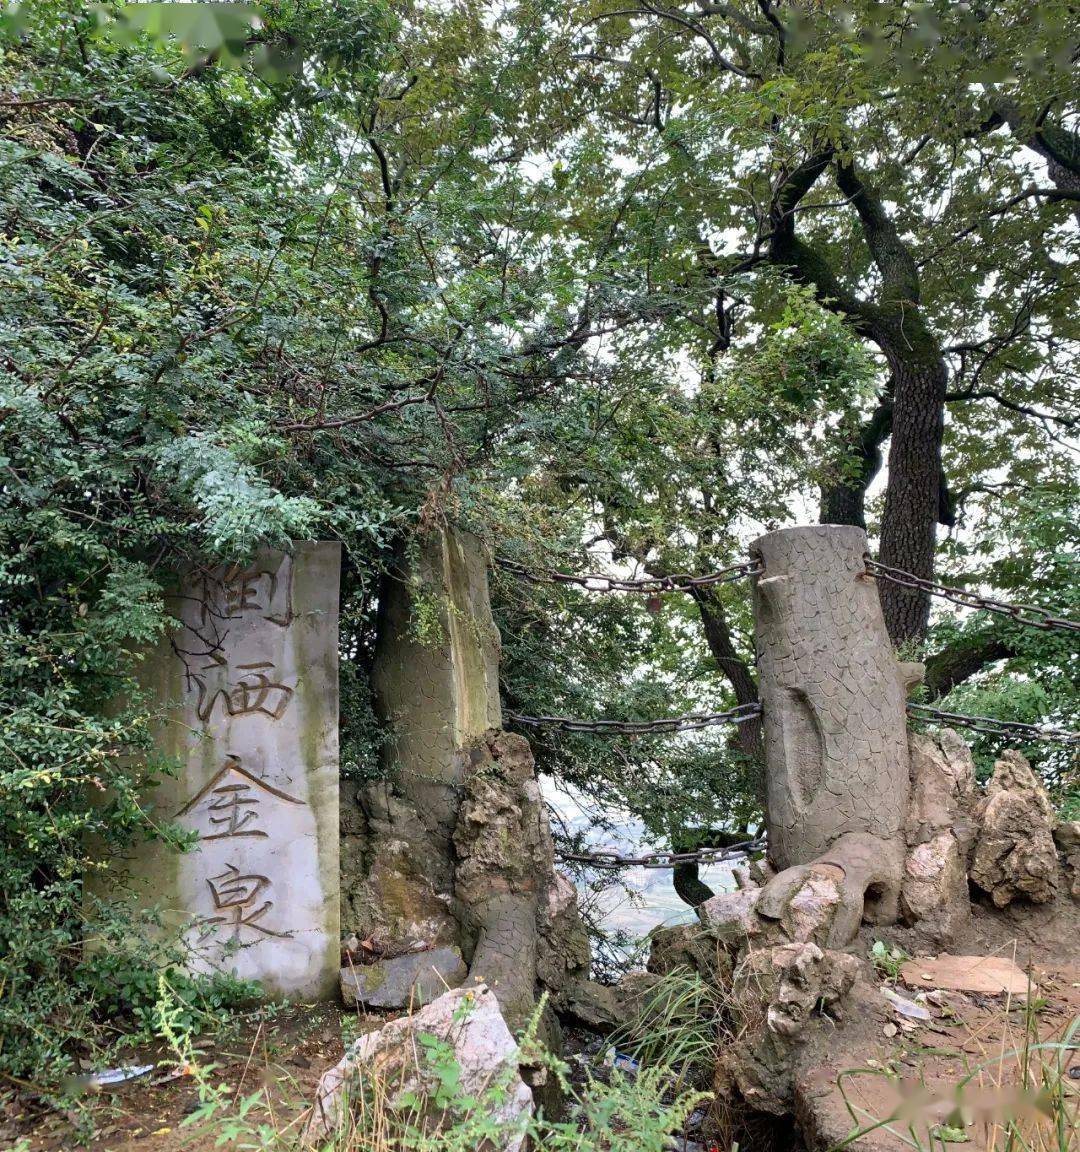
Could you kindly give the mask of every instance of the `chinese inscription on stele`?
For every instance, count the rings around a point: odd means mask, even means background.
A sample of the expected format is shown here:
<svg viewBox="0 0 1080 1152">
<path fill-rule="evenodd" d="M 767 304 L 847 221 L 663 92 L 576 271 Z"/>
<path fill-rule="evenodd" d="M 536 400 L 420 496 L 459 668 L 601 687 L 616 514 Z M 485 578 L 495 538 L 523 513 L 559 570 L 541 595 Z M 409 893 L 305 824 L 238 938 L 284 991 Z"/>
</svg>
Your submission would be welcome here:
<svg viewBox="0 0 1080 1152">
<path fill-rule="evenodd" d="M 333 995 L 338 977 L 338 640 L 339 552 L 337 544 L 298 544 L 292 553 L 264 552 L 247 566 L 222 566 L 188 575 L 173 610 L 183 624 L 153 661 L 155 689 L 170 707 L 162 738 L 163 751 L 185 763 L 185 772 L 157 787 L 152 799 L 156 813 L 199 835 L 196 849 L 177 855 L 157 845 L 140 861 L 153 898 L 168 905 L 167 916 L 182 926 L 195 971 L 227 970 L 242 978 L 259 980 L 269 994 L 314 998 Z"/>
</svg>

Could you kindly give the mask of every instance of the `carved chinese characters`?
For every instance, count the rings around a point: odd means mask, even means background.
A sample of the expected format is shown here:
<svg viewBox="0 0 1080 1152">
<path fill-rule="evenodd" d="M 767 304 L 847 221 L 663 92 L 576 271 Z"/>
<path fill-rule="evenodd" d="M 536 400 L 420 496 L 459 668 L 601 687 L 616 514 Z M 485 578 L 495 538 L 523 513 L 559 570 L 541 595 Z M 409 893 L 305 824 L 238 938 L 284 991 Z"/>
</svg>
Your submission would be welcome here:
<svg viewBox="0 0 1080 1152">
<path fill-rule="evenodd" d="M 185 765 L 182 774 L 157 788 L 152 799 L 156 815 L 199 835 L 196 849 L 178 856 L 159 845 L 147 849 L 132 870 L 147 888 L 146 898 L 166 905 L 168 918 L 182 929 L 196 970 L 222 970 L 260 981 L 269 993 L 316 997 L 333 995 L 338 975 L 337 621 L 339 556 L 336 544 L 300 544 L 293 555 L 264 552 L 252 564 L 203 570 L 188 577 L 173 609 L 183 625 L 153 660 L 153 687 L 169 708 L 161 739 L 162 750 Z"/>
</svg>

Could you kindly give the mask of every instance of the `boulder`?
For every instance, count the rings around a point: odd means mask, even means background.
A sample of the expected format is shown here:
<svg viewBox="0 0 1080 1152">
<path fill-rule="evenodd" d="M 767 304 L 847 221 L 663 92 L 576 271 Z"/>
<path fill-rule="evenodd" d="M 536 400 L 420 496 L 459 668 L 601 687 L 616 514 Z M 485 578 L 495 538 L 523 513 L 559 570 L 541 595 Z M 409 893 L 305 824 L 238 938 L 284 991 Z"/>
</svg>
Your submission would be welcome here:
<svg viewBox="0 0 1080 1152">
<path fill-rule="evenodd" d="M 1053 833 L 1056 846 L 1064 858 L 1064 866 L 1069 892 L 1073 899 L 1080 900 L 1080 821 L 1063 821 L 1057 825 Z"/>
<path fill-rule="evenodd" d="M 1035 903 L 1046 903 L 1053 899 L 1060 885 L 1060 873 L 1053 833 L 1056 818 L 1049 798 L 1024 757 L 1014 751 L 1006 751 L 996 763 L 983 800 L 976 813 L 979 830 L 969 874 L 972 882 L 989 895 L 995 906 L 1004 907 L 1017 898 L 1025 898 Z"/>
<path fill-rule="evenodd" d="M 448 1114 L 431 1100 L 440 1083 L 427 1046 L 418 1040 L 428 1036 L 449 1046 L 460 1075 L 456 1093 L 474 1097 L 506 1134 L 491 1152 L 520 1152 L 533 1108 L 532 1092 L 522 1079 L 518 1067 L 519 1051 L 504 1020 L 494 995 L 482 984 L 473 988 L 449 991 L 413 1015 L 391 1021 L 354 1042 L 340 1062 L 321 1077 L 304 1137 L 308 1147 L 318 1147 L 346 1129 L 346 1105 L 367 1108 L 368 1123 L 374 1123 L 379 1109 L 387 1115 L 407 1094 L 420 1102 L 409 1110 L 415 1126 L 435 1137 Z"/>
<path fill-rule="evenodd" d="M 343 1001 L 349 1007 L 358 1005 L 387 1009 L 402 1008 L 430 1003 L 444 992 L 464 984 L 468 971 L 458 949 L 454 947 L 443 947 L 380 960 L 371 964 L 350 966 L 341 969 L 340 982 Z"/>
<path fill-rule="evenodd" d="M 542 892 L 538 905 L 537 977 L 541 985 L 551 992 L 557 1007 L 562 989 L 581 979 L 587 979 L 591 963 L 590 941 L 578 909 L 576 889 L 570 880 L 558 872 L 552 871 L 550 881 Z"/>
<path fill-rule="evenodd" d="M 735 956 L 741 954 L 747 947 L 812 942 L 822 947 L 844 945 L 857 928 L 861 907 L 852 909 L 844 888 L 845 870 L 837 864 L 822 861 L 790 868 L 771 880 L 763 889 L 745 888 L 713 897 L 699 906 L 698 913 L 709 934 Z"/>
<path fill-rule="evenodd" d="M 683 924 L 667 927 L 654 928 L 649 935 L 650 946 L 647 972 L 663 975 L 681 970 L 696 973 L 713 986 L 726 987 L 731 983 L 732 963 L 727 950 L 714 935 L 699 924 Z"/>
<path fill-rule="evenodd" d="M 633 972 L 626 975 L 615 985 L 603 985 L 591 980 L 580 980 L 569 986 L 560 997 L 559 1015 L 566 1021 L 578 1027 L 601 1034 L 611 1033 L 641 1015 L 655 991 L 660 977 L 650 972 Z"/>
<path fill-rule="evenodd" d="M 842 900 L 841 883 L 843 876 L 839 869 L 830 865 L 814 865 L 808 870 L 802 882 L 787 902 L 780 919 L 786 935 L 794 942 L 812 942 L 823 947 L 828 943 Z"/>
<path fill-rule="evenodd" d="M 702 903 L 697 910 L 701 922 L 715 938 L 725 945 L 737 948 L 760 934 L 764 927 L 754 911 L 761 893 L 760 889 L 740 889 L 732 892 L 721 893 Z"/>
</svg>

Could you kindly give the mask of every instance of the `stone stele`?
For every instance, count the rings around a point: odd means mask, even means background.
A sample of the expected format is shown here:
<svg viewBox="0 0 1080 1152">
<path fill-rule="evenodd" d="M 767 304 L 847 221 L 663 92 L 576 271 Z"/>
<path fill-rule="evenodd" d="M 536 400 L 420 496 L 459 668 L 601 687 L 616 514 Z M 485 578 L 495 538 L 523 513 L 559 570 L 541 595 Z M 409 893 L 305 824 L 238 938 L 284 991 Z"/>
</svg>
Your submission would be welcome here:
<svg viewBox="0 0 1080 1152">
<path fill-rule="evenodd" d="M 265 550 L 250 566 L 224 566 L 187 575 L 172 610 L 184 625 L 148 658 L 144 683 L 166 707 L 157 743 L 160 752 L 183 765 L 178 777 L 166 777 L 150 796 L 155 820 L 176 822 L 201 837 L 188 853 L 175 853 L 159 843 L 144 846 L 130 862 L 130 881 L 144 903 L 159 905 L 168 925 L 181 928 L 196 971 L 221 970 L 259 981 L 268 994 L 319 999 L 336 996 L 339 968 L 338 789 L 338 619 L 340 552 L 337 543 L 298 543 L 291 554 Z"/>
</svg>

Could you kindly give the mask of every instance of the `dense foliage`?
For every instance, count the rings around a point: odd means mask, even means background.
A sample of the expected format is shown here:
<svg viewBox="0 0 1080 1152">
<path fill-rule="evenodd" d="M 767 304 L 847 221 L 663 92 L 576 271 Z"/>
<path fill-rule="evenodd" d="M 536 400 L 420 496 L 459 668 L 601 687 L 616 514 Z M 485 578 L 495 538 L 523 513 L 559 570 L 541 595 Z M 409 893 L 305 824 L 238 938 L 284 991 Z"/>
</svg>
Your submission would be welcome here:
<svg viewBox="0 0 1080 1152">
<path fill-rule="evenodd" d="M 148 774 L 172 769 L 146 755 L 151 706 L 137 691 L 138 652 L 168 627 L 164 598 L 177 563 L 310 536 L 339 537 L 345 549 L 342 759 L 351 779 L 371 775 L 379 748 L 366 679 L 379 575 L 415 529 L 449 519 L 475 530 L 504 556 L 576 570 L 701 571 L 738 559 L 759 530 L 818 517 L 861 523 L 893 559 L 1008 596 L 1080 614 L 1076 551 L 1077 179 L 1075 39 L 1067 4 L 1000 4 L 988 15 L 960 5 L 762 3 L 637 5 L 608 0 L 511 4 L 266 0 L 218 37 L 78 0 L 40 0 L 0 14 L 0 711 L 0 1073 L 53 1077 L 94 1018 L 142 1011 L 153 992 L 145 926 L 96 909 L 83 891 L 84 872 L 140 835 L 169 835 L 137 803 Z M 502 575 L 495 584 L 508 703 L 522 710 L 641 717 L 754 699 L 745 588 L 645 601 L 523 586 Z M 757 734 L 747 727 L 738 739 L 600 741 L 542 736 L 535 745 L 544 770 L 643 817 L 652 833 L 681 840 L 756 823 Z M 928 696 L 1007 718 L 1077 723 L 1077 653 L 1068 636 L 1034 633 L 980 614 L 920 616 L 926 605 L 895 601 L 895 637 L 928 656 Z M 1076 788 L 1074 763 L 1033 747 L 1064 803 Z M 83 951 L 87 913 L 108 947 Z"/>
</svg>

